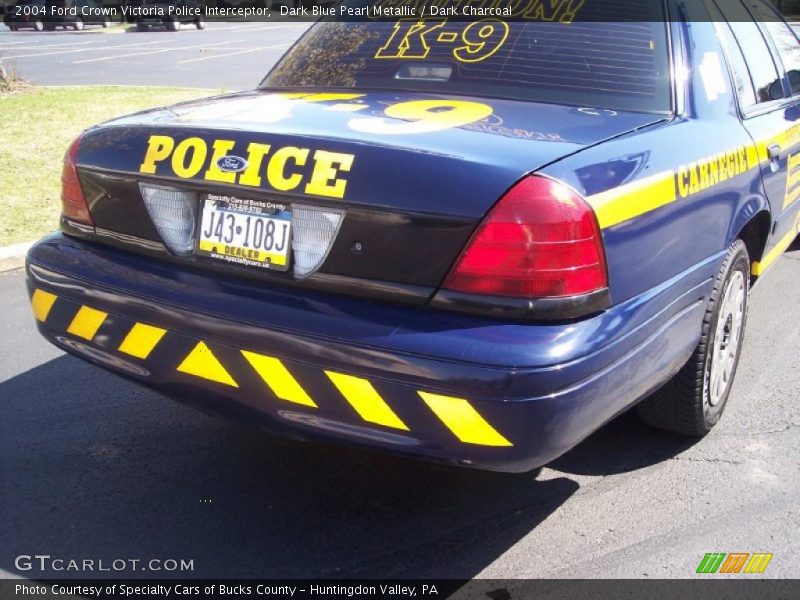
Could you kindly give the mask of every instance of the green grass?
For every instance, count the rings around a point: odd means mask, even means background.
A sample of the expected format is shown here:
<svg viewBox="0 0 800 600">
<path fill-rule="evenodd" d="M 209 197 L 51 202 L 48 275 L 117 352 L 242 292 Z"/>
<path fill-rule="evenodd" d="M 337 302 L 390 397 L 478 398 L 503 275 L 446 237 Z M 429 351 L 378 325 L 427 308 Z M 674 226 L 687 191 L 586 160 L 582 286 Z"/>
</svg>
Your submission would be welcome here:
<svg viewBox="0 0 800 600">
<path fill-rule="evenodd" d="M 0 95 L 0 210 L 0 246 L 37 239 L 48 232 L 57 229 L 60 210 L 60 178 L 63 156 L 71 141 L 84 129 L 99 122 L 140 110 L 211 95 L 217 92 L 177 88 L 129 87 L 76 87 L 54 88 L 31 87 L 14 93 Z"/>
</svg>

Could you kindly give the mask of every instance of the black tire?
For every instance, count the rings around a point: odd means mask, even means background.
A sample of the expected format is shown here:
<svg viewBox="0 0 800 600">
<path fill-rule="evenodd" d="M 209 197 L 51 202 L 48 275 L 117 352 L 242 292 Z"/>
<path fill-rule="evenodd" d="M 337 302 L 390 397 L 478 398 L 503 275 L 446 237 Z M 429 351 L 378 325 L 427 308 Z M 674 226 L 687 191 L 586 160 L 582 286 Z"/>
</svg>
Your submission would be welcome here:
<svg viewBox="0 0 800 600">
<path fill-rule="evenodd" d="M 701 338 L 690 359 L 673 378 L 651 396 L 638 405 L 637 411 L 641 419 L 650 426 L 690 436 L 702 436 L 708 433 L 718 421 L 726 406 L 740 357 L 746 327 L 750 269 L 751 265 L 745 244 L 737 239 L 730 247 L 715 282 L 703 320 Z M 743 295 L 738 289 L 743 282 Z M 737 328 L 737 316 L 741 314 Z"/>
<path fill-rule="evenodd" d="M 40 32 L 44 30 L 45 26 L 43 21 L 37 19 L 37 20 L 33 21 L 33 27 L 35 31 Z"/>
<path fill-rule="evenodd" d="M 180 22 L 175 19 L 168 19 L 164 24 L 167 31 L 174 32 L 178 31 L 180 27 Z"/>
<path fill-rule="evenodd" d="M 85 24 L 82 18 L 78 17 L 73 23 L 72 26 L 74 30 L 79 31 L 83 30 L 85 28 Z"/>
<path fill-rule="evenodd" d="M 106 17 L 105 16 L 101 24 L 103 28 L 107 28 L 111 26 L 112 22 L 110 18 Z"/>
<path fill-rule="evenodd" d="M 149 28 L 147 24 L 143 22 L 139 21 L 137 22 L 136 23 L 136 30 L 139 32 L 145 32 L 149 30 Z"/>
<path fill-rule="evenodd" d="M 196 27 L 198 30 L 202 30 L 206 28 L 206 22 L 204 17 L 198 17 L 195 22 Z"/>
</svg>

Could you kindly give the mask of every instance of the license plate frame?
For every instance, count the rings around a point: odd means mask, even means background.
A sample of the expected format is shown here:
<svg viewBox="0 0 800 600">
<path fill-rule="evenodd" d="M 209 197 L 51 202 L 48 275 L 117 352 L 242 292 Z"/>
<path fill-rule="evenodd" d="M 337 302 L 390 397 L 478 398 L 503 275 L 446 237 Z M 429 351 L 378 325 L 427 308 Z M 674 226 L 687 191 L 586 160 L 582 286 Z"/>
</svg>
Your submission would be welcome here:
<svg viewBox="0 0 800 600">
<path fill-rule="evenodd" d="M 224 194 L 206 193 L 199 196 L 198 227 L 195 245 L 195 255 L 222 263 L 226 262 L 255 269 L 283 272 L 290 270 L 293 256 L 291 245 L 293 232 L 291 205 Z M 273 223 L 272 247 L 266 247 L 269 222 Z M 219 228 L 219 218 L 223 219 L 222 234 L 219 239 L 213 239 Z M 256 223 L 261 223 L 260 229 Z"/>
</svg>

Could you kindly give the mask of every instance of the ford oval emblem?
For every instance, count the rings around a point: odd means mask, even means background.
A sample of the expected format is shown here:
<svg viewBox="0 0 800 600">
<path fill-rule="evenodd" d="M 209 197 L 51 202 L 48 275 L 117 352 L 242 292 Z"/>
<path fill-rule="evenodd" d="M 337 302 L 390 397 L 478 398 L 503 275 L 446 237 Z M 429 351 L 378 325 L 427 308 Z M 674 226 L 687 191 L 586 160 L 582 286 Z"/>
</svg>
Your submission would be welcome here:
<svg viewBox="0 0 800 600">
<path fill-rule="evenodd" d="M 244 171 L 248 164 L 247 160 L 241 157 L 232 155 L 226 155 L 217 160 L 217 166 L 221 171 L 238 173 Z"/>
</svg>

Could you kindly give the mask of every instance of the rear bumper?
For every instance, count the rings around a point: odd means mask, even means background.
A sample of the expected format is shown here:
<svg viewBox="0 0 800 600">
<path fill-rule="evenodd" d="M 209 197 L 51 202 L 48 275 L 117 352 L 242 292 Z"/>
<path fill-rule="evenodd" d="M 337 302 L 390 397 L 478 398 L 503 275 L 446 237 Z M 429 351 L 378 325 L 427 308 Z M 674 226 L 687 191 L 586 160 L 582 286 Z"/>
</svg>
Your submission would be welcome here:
<svg viewBox="0 0 800 600">
<path fill-rule="evenodd" d="M 699 338 L 701 319 L 716 262 L 713 258 L 650 293 L 580 322 L 540 325 L 505 322 L 333 296 L 265 289 L 262 284 L 189 270 L 55 234 L 34 245 L 28 256 L 27 275 L 40 333 L 62 349 L 149 386 L 173 398 L 252 422 L 286 436 L 366 445 L 437 461 L 503 471 L 524 471 L 540 466 L 560 455 L 656 387 L 685 362 Z"/>
</svg>

